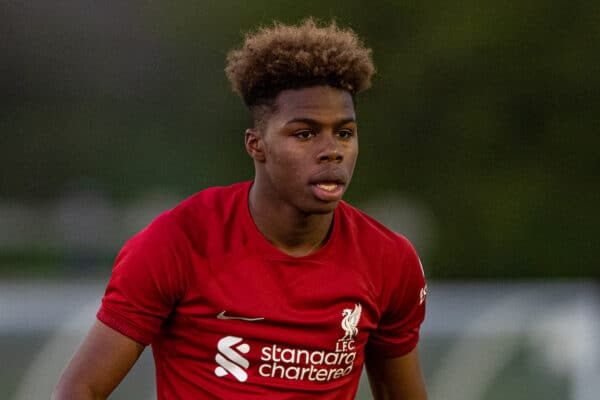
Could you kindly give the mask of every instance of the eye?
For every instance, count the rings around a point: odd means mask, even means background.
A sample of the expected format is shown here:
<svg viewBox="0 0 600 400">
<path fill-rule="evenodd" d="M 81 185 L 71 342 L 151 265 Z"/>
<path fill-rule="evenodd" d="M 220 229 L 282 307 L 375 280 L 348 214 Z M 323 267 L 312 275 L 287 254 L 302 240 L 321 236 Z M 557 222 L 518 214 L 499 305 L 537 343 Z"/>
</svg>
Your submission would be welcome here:
<svg viewBox="0 0 600 400">
<path fill-rule="evenodd" d="M 308 130 L 301 130 L 294 133 L 294 136 L 301 140 L 307 140 L 313 137 L 314 137 L 314 133 L 312 131 Z"/>
<path fill-rule="evenodd" d="M 348 129 L 343 129 L 339 131 L 338 132 L 338 136 L 343 139 L 349 139 L 354 136 L 354 132 L 352 130 Z"/>
</svg>

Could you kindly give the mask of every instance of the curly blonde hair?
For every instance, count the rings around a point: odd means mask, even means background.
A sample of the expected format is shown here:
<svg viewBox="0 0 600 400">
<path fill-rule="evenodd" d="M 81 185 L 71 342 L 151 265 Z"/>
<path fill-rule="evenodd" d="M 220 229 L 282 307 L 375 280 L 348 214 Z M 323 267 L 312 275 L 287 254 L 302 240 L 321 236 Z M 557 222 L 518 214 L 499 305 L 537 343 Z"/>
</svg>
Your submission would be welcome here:
<svg viewBox="0 0 600 400">
<path fill-rule="evenodd" d="M 297 26 L 275 22 L 272 27 L 264 27 L 255 32 L 247 34 L 241 48 L 230 51 L 227 58 L 226 74 L 232 85 L 233 90 L 241 96 L 245 103 L 251 110 L 262 105 L 273 106 L 275 98 L 280 91 L 320 85 L 327 85 L 349 91 L 352 97 L 371 86 L 371 78 L 375 71 L 371 56 L 371 49 L 366 48 L 356 34 L 351 29 L 341 29 L 333 22 L 320 28 L 312 17 L 304 20 Z"/>
</svg>

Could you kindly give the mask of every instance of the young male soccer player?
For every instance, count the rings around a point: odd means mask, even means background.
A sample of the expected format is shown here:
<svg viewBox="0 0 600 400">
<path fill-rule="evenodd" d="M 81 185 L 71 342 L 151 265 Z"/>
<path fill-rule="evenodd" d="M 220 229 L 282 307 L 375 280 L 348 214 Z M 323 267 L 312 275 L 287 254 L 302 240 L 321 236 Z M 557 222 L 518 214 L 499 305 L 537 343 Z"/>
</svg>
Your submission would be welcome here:
<svg viewBox="0 0 600 400">
<path fill-rule="evenodd" d="M 375 399 L 426 399 L 416 347 L 425 309 L 425 281 L 418 257 L 408 241 L 341 200 L 352 176 L 358 151 L 354 96 L 368 87 L 374 70 L 370 55 L 353 32 L 331 25 L 320 28 L 310 19 L 297 26 L 275 25 L 247 36 L 243 47 L 230 53 L 226 72 L 233 86 L 254 114 L 254 126 L 245 132 L 245 146 L 256 167 L 253 181 L 204 190 L 163 214 L 124 246 L 117 260 L 94 326 L 65 370 L 55 392 L 54 399 L 105 399 L 131 368 L 146 345 L 153 345 L 158 399 L 351 399 L 355 396 L 362 367 L 365 363 Z"/>
</svg>

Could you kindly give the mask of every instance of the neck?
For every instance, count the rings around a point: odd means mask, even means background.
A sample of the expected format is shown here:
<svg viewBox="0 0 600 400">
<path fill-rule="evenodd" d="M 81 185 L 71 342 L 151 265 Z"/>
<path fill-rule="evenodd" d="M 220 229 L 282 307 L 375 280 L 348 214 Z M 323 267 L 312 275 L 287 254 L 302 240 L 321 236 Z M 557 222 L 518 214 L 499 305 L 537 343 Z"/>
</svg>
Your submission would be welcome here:
<svg viewBox="0 0 600 400">
<path fill-rule="evenodd" d="M 272 204 L 267 201 L 268 196 L 260 196 L 260 191 L 257 187 L 255 182 L 251 188 L 248 201 L 251 215 L 257 228 L 270 243 L 285 253 L 294 256 L 305 256 L 319 249 L 326 243 L 331 230 L 334 213 L 318 214 L 307 214 L 289 205 L 281 204 Z"/>
</svg>

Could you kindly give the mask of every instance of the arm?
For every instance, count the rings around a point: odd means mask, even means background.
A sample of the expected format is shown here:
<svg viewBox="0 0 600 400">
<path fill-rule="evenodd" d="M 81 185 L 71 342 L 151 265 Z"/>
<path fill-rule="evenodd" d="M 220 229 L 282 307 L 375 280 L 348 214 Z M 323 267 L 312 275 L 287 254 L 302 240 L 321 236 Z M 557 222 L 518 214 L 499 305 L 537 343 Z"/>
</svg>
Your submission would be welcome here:
<svg viewBox="0 0 600 400">
<path fill-rule="evenodd" d="M 97 320 L 64 371 L 52 395 L 52 400 L 87 400 L 106 399 L 108 396 L 125 376 L 138 359 L 143 350 L 144 346 L 114 330 Z"/>
<path fill-rule="evenodd" d="M 427 396 L 420 368 L 418 353 L 416 348 L 404 356 L 393 358 L 368 358 L 366 362 L 367 372 L 372 392 L 375 400 L 427 400 Z"/>
</svg>

